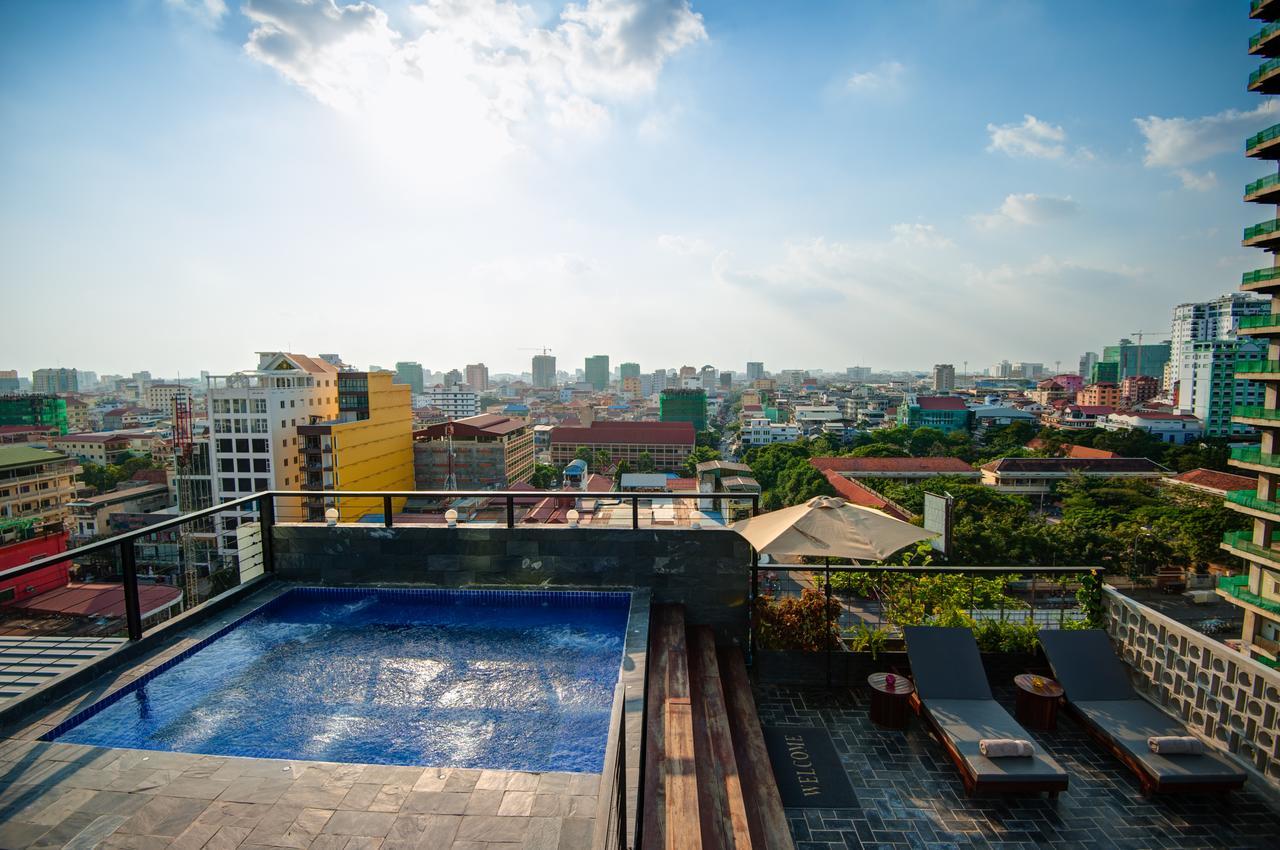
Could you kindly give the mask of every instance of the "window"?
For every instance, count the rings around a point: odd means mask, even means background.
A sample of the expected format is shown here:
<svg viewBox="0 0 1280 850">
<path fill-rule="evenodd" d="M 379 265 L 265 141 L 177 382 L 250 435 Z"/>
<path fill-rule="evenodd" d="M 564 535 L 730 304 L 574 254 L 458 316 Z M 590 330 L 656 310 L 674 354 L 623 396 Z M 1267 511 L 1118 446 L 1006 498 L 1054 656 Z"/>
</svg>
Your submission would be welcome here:
<svg viewBox="0 0 1280 850">
<path fill-rule="evenodd" d="M 252 482 L 250 478 L 239 478 L 239 491 L 243 493 L 248 493 L 252 492 Z"/>
<path fill-rule="evenodd" d="M 213 402 L 213 413 L 218 414 L 225 414 L 230 412 L 230 404 L 228 399 L 215 399 Z"/>
<path fill-rule="evenodd" d="M 248 421 L 242 418 L 238 418 L 234 420 L 234 433 L 240 434 L 249 432 Z"/>
<path fill-rule="evenodd" d="M 235 471 L 233 458 L 220 458 L 218 462 L 218 472 L 233 472 Z"/>
<path fill-rule="evenodd" d="M 254 478 L 254 485 L 255 491 L 264 491 L 269 490 L 270 486 L 267 478 Z"/>
<path fill-rule="evenodd" d="M 261 472 L 265 473 L 270 471 L 269 458 L 253 458 L 253 472 Z"/>
<path fill-rule="evenodd" d="M 283 429 L 287 427 L 287 421 L 283 419 L 281 421 L 281 428 Z M 286 445 L 287 447 L 287 443 L 286 441 Z"/>
<path fill-rule="evenodd" d="M 217 442 L 217 449 L 219 453 L 229 453 L 233 450 L 232 447 L 233 441 L 230 439 L 219 439 Z"/>
<path fill-rule="evenodd" d="M 246 458 L 241 458 L 236 460 L 236 471 L 241 472 L 250 472 L 250 460 Z"/>
<path fill-rule="evenodd" d="M 264 439 L 252 439 L 252 452 L 257 453 L 264 454 L 269 452 L 268 440 Z"/>
<path fill-rule="evenodd" d="M 294 399 L 290 399 L 290 408 L 294 408 L 296 404 Z"/>
<path fill-rule="evenodd" d="M 231 433 L 231 424 L 230 420 L 223 418 L 218 418 L 214 420 L 214 429 L 215 433 Z"/>
<path fill-rule="evenodd" d="M 256 418 L 251 421 L 251 429 L 252 433 L 268 433 L 268 421 L 264 418 Z"/>
<path fill-rule="evenodd" d="M 255 398 L 251 400 L 251 412 L 256 414 L 261 413 L 265 414 L 267 411 L 267 403 L 265 398 Z"/>
<path fill-rule="evenodd" d="M 241 453 L 249 453 L 249 439 L 236 439 L 235 442 L 236 452 Z"/>
<path fill-rule="evenodd" d="M 284 409 L 285 405 L 285 401 L 281 399 L 280 404 L 280 408 L 283 409 Z"/>
<path fill-rule="evenodd" d="M 220 489 L 225 492 L 235 492 L 236 488 L 236 482 L 234 478 L 223 477 L 220 481 Z"/>
</svg>

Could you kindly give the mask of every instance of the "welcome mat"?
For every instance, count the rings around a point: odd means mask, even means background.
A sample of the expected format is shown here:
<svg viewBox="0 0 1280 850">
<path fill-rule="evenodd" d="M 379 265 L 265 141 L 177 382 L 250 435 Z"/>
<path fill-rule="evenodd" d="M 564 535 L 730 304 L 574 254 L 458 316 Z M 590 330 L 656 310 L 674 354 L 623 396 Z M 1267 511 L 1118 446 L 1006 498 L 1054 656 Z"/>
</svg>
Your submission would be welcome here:
<svg viewBox="0 0 1280 850">
<path fill-rule="evenodd" d="M 784 807 L 793 808 L 848 808 L 857 806 L 857 799 L 831 738 L 825 729 L 817 727 L 783 726 L 767 726 L 762 729 L 766 746 Z"/>
</svg>

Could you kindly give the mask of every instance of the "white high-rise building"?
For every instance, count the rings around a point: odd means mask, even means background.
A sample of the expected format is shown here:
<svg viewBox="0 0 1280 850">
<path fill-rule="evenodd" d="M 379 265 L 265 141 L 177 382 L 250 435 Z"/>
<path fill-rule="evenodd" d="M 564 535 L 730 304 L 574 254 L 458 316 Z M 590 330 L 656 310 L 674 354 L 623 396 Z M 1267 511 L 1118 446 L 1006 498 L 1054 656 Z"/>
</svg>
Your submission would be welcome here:
<svg viewBox="0 0 1280 850">
<path fill-rule="evenodd" d="M 210 473 L 215 504 L 265 490 L 301 490 L 305 475 L 300 467 L 297 427 L 334 418 L 338 415 L 337 367 L 322 359 L 283 352 L 260 352 L 257 370 L 207 378 L 210 434 Z M 256 519 L 256 512 L 241 511 L 218 514 L 219 552 L 227 553 L 235 551 L 237 525 Z M 276 503 L 276 517 L 281 520 L 303 518 L 303 507 L 284 498 Z"/>
<path fill-rule="evenodd" d="M 1210 301 L 1177 305 L 1173 312 L 1170 358 L 1165 368 L 1164 380 L 1166 389 L 1175 396 L 1178 412 L 1196 415 L 1203 422 L 1206 436 L 1225 436 L 1250 432 L 1249 427 L 1231 423 L 1231 406 L 1262 404 L 1263 384 L 1234 379 L 1234 364 L 1237 359 L 1266 359 L 1265 343 L 1237 337 L 1236 332 L 1240 317 L 1269 313 L 1270 299 L 1238 291 Z"/>
<path fill-rule="evenodd" d="M 444 386 L 439 385 L 426 388 L 421 398 L 425 400 L 426 404 L 441 410 L 448 418 L 459 419 L 479 415 L 479 396 L 475 391 L 457 386 Z"/>
</svg>

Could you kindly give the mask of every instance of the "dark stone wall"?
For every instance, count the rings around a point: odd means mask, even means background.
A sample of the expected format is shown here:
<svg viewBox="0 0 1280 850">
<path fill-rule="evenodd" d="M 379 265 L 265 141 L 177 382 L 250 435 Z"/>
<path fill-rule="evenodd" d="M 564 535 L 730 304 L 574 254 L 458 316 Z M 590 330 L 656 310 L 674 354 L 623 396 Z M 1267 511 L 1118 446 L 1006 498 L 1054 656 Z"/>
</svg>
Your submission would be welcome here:
<svg viewBox="0 0 1280 850">
<path fill-rule="evenodd" d="M 282 580 L 337 585 L 370 584 L 457 587 L 480 586 L 523 586 L 601 588 L 647 587 L 654 603 L 680 603 L 686 606 L 686 622 L 714 626 L 720 641 L 746 643 L 750 550 L 743 538 L 723 528 L 681 529 L 625 529 L 548 527 L 486 528 L 339 526 L 277 524 L 272 531 L 276 576 Z"/>
</svg>

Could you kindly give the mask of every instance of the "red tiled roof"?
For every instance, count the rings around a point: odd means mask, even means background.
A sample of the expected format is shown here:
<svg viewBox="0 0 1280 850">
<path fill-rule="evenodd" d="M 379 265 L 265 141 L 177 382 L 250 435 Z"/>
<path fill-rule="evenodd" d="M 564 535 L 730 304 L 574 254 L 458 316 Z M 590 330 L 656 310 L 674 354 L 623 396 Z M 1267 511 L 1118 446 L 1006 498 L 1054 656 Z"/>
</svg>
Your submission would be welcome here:
<svg viewBox="0 0 1280 850">
<path fill-rule="evenodd" d="M 100 443 L 117 442 L 129 442 L 129 436 L 115 432 L 86 432 L 57 437 L 52 441 L 56 444 L 66 442 Z"/>
<path fill-rule="evenodd" d="M 927 397 L 917 397 L 917 403 L 921 410 L 963 410 L 967 408 L 963 398 L 952 396 L 929 396 Z"/>
<path fill-rule="evenodd" d="M 875 491 L 856 481 L 844 477 L 834 470 L 825 470 L 824 476 L 840 496 L 850 503 L 879 510 L 904 521 L 911 519 L 910 515 L 900 509 Z"/>
<path fill-rule="evenodd" d="M 689 422 L 631 422 L 597 421 L 589 427 L 575 427 L 557 426 L 551 430 L 550 443 L 623 444 L 665 444 L 694 446 L 696 437 L 693 424 Z"/>
<path fill-rule="evenodd" d="M 1121 457 L 1117 453 L 1107 450 L 1075 445 L 1065 446 L 1068 450 L 1065 456 L 1069 458 L 1083 459 L 1096 458 L 1116 458 Z"/>
<path fill-rule="evenodd" d="M 167 484 L 167 473 L 165 469 L 145 469 L 137 471 L 132 477 L 130 481 L 146 482 L 152 484 Z"/>
<path fill-rule="evenodd" d="M 867 458 L 847 457 L 814 457 L 809 462 L 821 472 L 833 471 L 840 473 L 877 472 L 896 472 L 971 473 L 975 471 L 971 465 L 957 458 L 943 457 L 900 458 L 896 457 Z"/>
<path fill-rule="evenodd" d="M 1100 416 L 1109 414 L 1115 411 L 1114 406 L 1102 405 L 1070 405 L 1069 410 L 1077 411 L 1085 415 Z"/>
<path fill-rule="evenodd" d="M 521 419 L 494 414 L 484 414 L 455 420 L 452 424 L 454 436 L 461 438 L 479 436 L 503 436 L 526 427 L 526 423 Z M 449 423 L 438 423 L 413 432 L 415 439 L 437 439 L 445 436 Z"/>
<path fill-rule="evenodd" d="M 11 607 L 37 612 L 88 617 L 122 617 L 124 613 L 124 597 L 119 584 L 86 583 L 69 585 L 17 602 L 11 603 Z M 165 610 L 178 602 L 182 595 L 181 589 L 171 586 L 139 583 L 138 590 L 141 612 L 143 617 Z"/>
<path fill-rule="evenodd" d="M 1187 485 L 1223 493 L 1234 490 L 1253 490 L 1257 484 L 1256 478 L 1202 468 L 1198 468 L 1174 476 L 1171 480 Z"/>
<path fill-rule="evenodd" d="M 1002 458 L 983 465 L 983 470 L 1007 473 L 1066 473 L 1074 471 L 1097 473 L 1156 473 L 1168 470 L 1147 458 L 1135 458 L 1101 457 L 1079 458 L 1066 457 L 1064 458 Z"/>
<path fill-rule="evenodd" d="M 678 477 L 667 479 L 667 489 L 672 492 L 679 491 L 696 491 L 698 487 L 697 479 L 691 478 Z"/>
<path fill-rule="evenodd" d="M 42 433 L 47 433 L 51 431 L 57 431 L 57 426 L 47 425 L 0 425 L 0 434 L 11 434 L 35 432 Z"/>
</svg>

